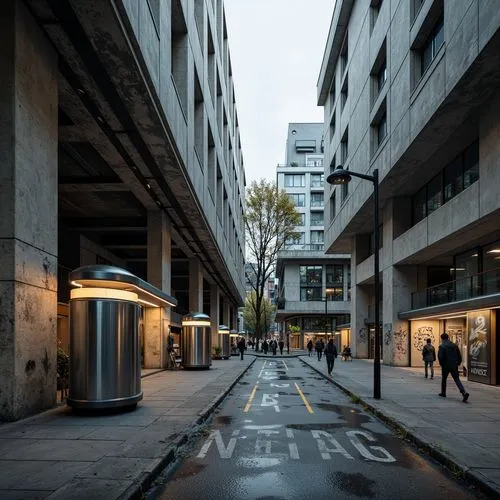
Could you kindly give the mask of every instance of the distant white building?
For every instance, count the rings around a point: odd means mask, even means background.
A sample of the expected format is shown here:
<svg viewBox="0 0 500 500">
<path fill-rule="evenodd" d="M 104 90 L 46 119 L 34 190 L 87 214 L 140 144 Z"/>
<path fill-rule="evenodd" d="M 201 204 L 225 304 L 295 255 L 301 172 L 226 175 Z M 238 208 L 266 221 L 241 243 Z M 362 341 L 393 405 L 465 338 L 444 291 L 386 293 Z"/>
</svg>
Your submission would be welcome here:
<svg viewBox="0 0 500 500">
<path fill-rule="evenodd" d="M 294 201 L 301 216 L 301 224 L 295 229 L 300 236 L 295 240 L 288 242 L 278 256 L 276 275 L 279 281 L 277 296 L 277 308 L 276 321 L 279 325 L 280 332 L 286 334 L 291 325 L 299 326 L 300 330 L 289 339 L 293 348 L 302 348 L 311 339 L 322 336 L 324 340 L 332 334 L 340 346 L 349 343 L 348 330 L 344 331 L 342 339 L 338 334 L 342 334 L 339 325 L 345 325 L 349 322 L 350 300 L 350 255 L 324 255 L 324 177 L 323 154 L 323 123 L 290 123 L 288 129 L 285 164 L 277 166 L 277 187 L 286 190 Z"/>
</svg>

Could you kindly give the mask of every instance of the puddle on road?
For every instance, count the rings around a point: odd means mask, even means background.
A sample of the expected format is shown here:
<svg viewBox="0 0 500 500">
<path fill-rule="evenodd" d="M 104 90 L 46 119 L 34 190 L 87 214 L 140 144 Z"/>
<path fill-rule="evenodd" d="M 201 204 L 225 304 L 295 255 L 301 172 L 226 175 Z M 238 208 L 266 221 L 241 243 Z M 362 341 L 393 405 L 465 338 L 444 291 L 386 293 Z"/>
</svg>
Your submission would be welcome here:
<svg viewBox="0 0 500 500">
<path fill-rule="evenodd" d="M 348 473 L 337 471 L 332 474 L 331 479 L 332 486 L 336 487 L 347 493 L 358 497 L 371 498 L 375 497 L 375 488 L 376 482 L 359 473 Z"/>
<path fill-rule="evenodd" d="M 213 424 L 218 425 L 229 425 L 232 423 L 233 417 L 231 416 L 216 416 L 213 420 Z"/>
<path fill-rule="evenodd" d="M 176 471 L 171 477 L 171 481 L 174 481 L 186 478 L 187 477 L 191 477 L 196 475 L 203 471 L 208 465 L 192 461 L 188 461 L 183 464 L 183 466 Z"/>
<path fill-rule="evenodd" d="M 286 426 L 290 428 L 300 430 L 323 430 L 348 427 L 351 428 L 359 428 L 364 424 L 373 421 L 372 417 L 355 408 L 339 405 L 323 403 L 315 404 L 315 406 L 323 410 L 336 413 L 341 420 L 340 422 L 332 423 L 291 424 Z"/>
</svg>

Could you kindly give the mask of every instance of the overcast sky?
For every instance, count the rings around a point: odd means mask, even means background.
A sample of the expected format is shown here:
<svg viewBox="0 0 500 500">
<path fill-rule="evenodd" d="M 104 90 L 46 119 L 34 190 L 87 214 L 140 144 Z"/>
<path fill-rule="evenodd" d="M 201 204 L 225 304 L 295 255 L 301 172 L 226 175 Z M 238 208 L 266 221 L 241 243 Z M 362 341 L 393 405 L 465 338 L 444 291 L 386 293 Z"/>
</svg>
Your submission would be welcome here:
<svg viewBox="0 0 500 500">
<path fill-rule="evenodd" d="M 226 18 L 244 163 L 248 185 L 254 180 L 265 178 L 275 181 L 276 165 L 284 163 L 287 126 L 289 122 L 323 122 L 323 108 L 317 106 L 317 91 L 316 86 L 334 6 L 336 0 L 224 0 Z"/>
</svg>

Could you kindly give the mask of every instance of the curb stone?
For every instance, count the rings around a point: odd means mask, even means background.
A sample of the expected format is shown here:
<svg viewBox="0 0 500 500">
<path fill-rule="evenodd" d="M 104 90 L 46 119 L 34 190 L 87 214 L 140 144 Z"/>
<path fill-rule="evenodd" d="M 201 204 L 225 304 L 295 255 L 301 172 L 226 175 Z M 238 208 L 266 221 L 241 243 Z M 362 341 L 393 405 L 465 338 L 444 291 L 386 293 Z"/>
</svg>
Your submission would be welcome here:
<svg viewBox="0 0 500 500">
<path fill-rule="evenodd" d="M 315 371 L 328 381 L 343 391 L 346 395 L 356 397 L 364 408 L 390 427 L 403 435 L 405 440 L 409 442 L 435 459 L 453 473 L 454 470 L 458 470 L 468 482 L 475 486 L 483 493 L 493 498 L 498 498 L 500 495 L 500 491 L 496 488 L 492 486 L 484 479 L 466 465 L 462 464 L 457 461 L 452 459 L 445 453 L 439 450 L 437 445 L 430 444 L 419 437 L 418 434 L 410 430 L 396 420 L 388 416 L 337 381 L 329 377 L 319 369 L 309 364 L 304 360 L 299 358 L 303 364 Z"/>
<path fill-rule="evenodd" d="M 168 447 L 163 457 L 157 459 L 150 471 L 143 471 L 140 475 L 118 498 L 120 500 L 139 500 L 144 498 L 144 494 L 149 490 L 155 480 L 167 466 L 174 462 L 176 458 L 178 449 L 184 445 L 189 439 L 193 433 L 193 429 L 205 422 L 233 388 L 254 363 L 257 358 L 256 356 L 252 362 L 243 369 L 231 383 L 203 409 L 198 413 L 198 417 L 188 425 L 179 434 L 175 439 L 170 447 Z"/>
</svg>

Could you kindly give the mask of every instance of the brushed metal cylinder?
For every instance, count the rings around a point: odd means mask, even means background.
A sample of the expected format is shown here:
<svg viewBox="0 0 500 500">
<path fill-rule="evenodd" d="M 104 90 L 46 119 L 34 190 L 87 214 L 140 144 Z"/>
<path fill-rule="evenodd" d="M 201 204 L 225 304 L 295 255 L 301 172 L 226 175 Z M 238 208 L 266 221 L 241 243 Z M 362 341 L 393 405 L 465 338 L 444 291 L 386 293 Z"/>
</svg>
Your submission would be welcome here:
<svg viewBox="0 0 500 500">
<path fill-rule="evenodd" d="M 211 365 L 211 326 L 183 326 L 182 329 L 181 348 L 182 356 L 182 363 L 185 368 L 209 368 Z"/>
<path fill-rule="evenodd" d="M 228 333 L 224 334 L 219 334 L 219 345 L 221 348 L 221 357 L 227 360 L 230 356 L 230 337 Z"/>
<path fill-rule="evenodd" d="M 141 384 L 140 346 L 138 333 L 139 305 L 132 302 L 104 299 L 71 299 L 70 304 L 70 384 L 68 404 L 77 409 L 101 409 L 133 406 L 142 399 Z"/>
</svg>

